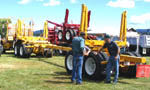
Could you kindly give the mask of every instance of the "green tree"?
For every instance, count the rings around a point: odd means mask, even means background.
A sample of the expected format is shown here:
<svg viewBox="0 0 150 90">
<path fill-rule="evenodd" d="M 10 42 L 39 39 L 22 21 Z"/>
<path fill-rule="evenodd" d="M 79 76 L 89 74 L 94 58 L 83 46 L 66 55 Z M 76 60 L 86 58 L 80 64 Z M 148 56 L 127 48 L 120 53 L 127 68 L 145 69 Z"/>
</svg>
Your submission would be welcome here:
<svg viewBox="0 0 150 90">
<path fill-rule="evenodd" d="M 11 23 L 11 19 L 7 18 L 0 18 L 0 34 L 3 39 L 6 35 L 7 27 L 7 23 Z"/>
</svg>

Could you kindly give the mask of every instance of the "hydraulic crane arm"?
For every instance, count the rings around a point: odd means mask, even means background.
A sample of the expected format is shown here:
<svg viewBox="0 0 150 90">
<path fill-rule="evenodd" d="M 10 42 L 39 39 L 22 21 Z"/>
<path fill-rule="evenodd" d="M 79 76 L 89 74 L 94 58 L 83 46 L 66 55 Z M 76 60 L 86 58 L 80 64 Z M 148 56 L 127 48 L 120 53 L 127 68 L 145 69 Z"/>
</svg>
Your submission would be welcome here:
<svg viewBox="0 0 150 90">
<path fill-rule="evenodd" d="M 80 28 L 80 32 L 85 32 L 85 39 L 87 39 L 87 34 L 88 20 L 88 10 L 87 5 L 86 7 L 83 3 L 82 7 L 82 11 L 81 20 Z"/>
<path fill-rule="evenodd" d="M 127 12 L 125 11 L 122 13 L 121 22 L 120 35 L 120 41 L 126 42 L 126 37 L 127 39 L 126 35 L 127 33 L 126 34 L 127 30 Z"/>
<path fill-rule="evenodd" d="M 59 24 L 56 23 L 51 21 L 47 20 L 47 22 L 59 27 L 63 27 L 63 25 Z"/>
</svg>

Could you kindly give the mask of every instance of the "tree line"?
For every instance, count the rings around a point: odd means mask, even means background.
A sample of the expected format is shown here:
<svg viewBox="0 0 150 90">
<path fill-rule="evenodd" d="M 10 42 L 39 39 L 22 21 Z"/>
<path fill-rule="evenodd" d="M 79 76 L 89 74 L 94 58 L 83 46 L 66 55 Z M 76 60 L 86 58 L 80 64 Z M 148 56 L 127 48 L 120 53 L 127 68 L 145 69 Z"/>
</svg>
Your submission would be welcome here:
<svg viewBox="0 0 150 90">
<path fill-rule="evenodd" d="M 6 35 L 7 27 L 8 22 L 9 23 L 11 23 L 11 19 L 7 18 L 0 18 L 0 34 L 3 39 Z"/>
</svg>

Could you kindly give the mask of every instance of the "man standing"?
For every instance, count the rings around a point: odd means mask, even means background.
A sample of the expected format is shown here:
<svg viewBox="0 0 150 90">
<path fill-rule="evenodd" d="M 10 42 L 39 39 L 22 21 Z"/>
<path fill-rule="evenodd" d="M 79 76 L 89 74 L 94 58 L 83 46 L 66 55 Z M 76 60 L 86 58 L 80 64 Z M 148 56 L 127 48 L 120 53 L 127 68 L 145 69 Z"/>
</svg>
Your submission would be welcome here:
<svg viewBox="0 0 150 90">
<path fill-rule="evenodd" d="M 112 73 L 110 73 L 113 67 L 115 68 L 115 74 L 113 82 L 116 83 L 117 83 L 118 76 L 119 74 L 119 62 L 120 58 L 119 53 L 120 55 L 120 49 L 115 42 L 111 41 L 111 39 L 109 35 L 105 35 L 104 40 L 105 40 L 105 44 L 104 45 L 100 50 L 99 52 L 100 52 L 105 48 L 107 48 L 110 55 L 107 65 L 106 70 L 106 79 L 105 83 L 111 83 L 111 78 L 110 80 L 111 74 Z"/>
<path fill-rule="evenodd" d="M 82 32 L 81 31 L 80 36 L 73 37 L 75 38 L 72 40 L 72 44 L 73 58 L 73 65 L 72 76 L 72 80 L 71 78 L 72 83 L 75 83 L 75 79 L 76 81 L 76 84 L 82 84 L 82 71 L 83 61 L 83 57 L 84 55 L 88 55 L 90 51 L 91 50 L 86 51 L 85 48 L 85 41 L 84 43 L 85 39 L 84 41 L 85 34 L 86 33 Z M 77 78 L 77 81 L 76 79 Z"/>
</svg>

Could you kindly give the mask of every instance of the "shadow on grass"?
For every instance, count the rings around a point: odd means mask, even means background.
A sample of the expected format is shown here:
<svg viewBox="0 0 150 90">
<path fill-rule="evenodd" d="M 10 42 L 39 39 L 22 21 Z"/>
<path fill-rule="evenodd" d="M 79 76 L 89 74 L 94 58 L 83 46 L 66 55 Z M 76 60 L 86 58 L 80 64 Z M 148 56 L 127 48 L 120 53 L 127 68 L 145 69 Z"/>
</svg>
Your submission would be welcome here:
<svg viewBox="0 0 150 90">
<path fill-rule="evenodd" d="M 38 73 L 33 75 L 45 76 L 50 76 L 52 74 L 42 74 Z"/>
<path fill-rule="evenodd" d="M 71 82 L 62 81 L 52 80 L 45 80 L 44 82 L 48 83 L 57 84 L 71 84 Z"/>
<path fill-rule="evenodd" d="M 127 82 L 122 81 L 118 81 L 118 83 L 125 84 L 132 84 Z"/>
<path fill-rule="evenodd" d="M 52 65 L 56 66 L 60 68 L 63 68 L 64 70 L 65 67 L 61 65 L 55 63 L 42 60 L 39 60 L 39 61 Z"/>
<path fill-rule="evenodd" d="M 45 74 L 41 73 L 43 74 L 39 73 L 35 74 L 36 75 L 45 75 L 58 76 L 71 76 L 69 75 L 65 72 L 54 72 L 53 74 L 47 73 Z"/>
</svg>

